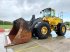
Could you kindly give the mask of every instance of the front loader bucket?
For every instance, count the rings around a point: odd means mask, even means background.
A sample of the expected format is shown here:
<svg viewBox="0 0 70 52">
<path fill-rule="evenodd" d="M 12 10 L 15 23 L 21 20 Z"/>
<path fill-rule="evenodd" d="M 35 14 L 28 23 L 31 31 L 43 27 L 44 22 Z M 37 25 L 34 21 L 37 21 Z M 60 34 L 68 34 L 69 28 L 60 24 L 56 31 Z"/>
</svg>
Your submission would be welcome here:
<svg viewBox="0 0 70 52">
<path fill-rule="evenodd" d="M 17 44 L 21 44 L 27 42 L 31 39 L 32 35 L 30 28 L 29 30 L 29 25 L 28 24 L 24 19 L 20 18 L 16 20 L 13 22 L 13 27 L 10 32 L 8 36 L 11 42 L 11 44 L 15 44 L 13 45 Z"/>
</svg>

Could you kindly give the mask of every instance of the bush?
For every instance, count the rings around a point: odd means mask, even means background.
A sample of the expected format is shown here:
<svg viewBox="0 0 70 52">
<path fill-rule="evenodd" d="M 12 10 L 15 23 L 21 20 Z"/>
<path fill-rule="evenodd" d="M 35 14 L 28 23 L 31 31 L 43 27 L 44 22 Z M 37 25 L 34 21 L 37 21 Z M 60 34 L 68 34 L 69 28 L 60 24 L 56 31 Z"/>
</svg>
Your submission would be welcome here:
<svg viewBox="0 0 70 52">
<path fill-rule="evenodd" d="M 4 21 L 0 20 L 0 25 L 12 25 L 12 22 L 6 21 Z"/>
</svg>

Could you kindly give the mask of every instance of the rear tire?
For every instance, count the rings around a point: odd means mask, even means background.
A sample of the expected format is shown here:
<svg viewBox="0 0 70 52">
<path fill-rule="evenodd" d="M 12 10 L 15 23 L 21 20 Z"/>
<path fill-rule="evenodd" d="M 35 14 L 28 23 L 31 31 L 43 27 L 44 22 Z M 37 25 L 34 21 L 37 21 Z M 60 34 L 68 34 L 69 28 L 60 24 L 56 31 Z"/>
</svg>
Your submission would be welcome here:
<svg viewBox="0 0 70 52">
<path fill-rule="evenodd" d="M 64 36 L 66 32 L 66 27 L 64 23 L 60 23 L 57 25 L 56 33 L 58 36 Z M 64 28 L 64 29 L 63 28 Z M 62 29 L 63 29 L 63 30 Z"/>
<path fill-rule="evenodd" d="M 48 38 L 49 33 L 50 35 L 51 30 L 50 29 L 50 25 L 46 22 L 41 22 L 41 23 L 37 25 L 39 26 L 37 26 L 35 35 L 40 39 L 44 39 Z M 45 28 L 46 29 L 44 34 L 43 32 L 42 34 L 42 28 Z M 47 32 L 47 33 L 46 34 L 46 32 Z"/>
</svg>

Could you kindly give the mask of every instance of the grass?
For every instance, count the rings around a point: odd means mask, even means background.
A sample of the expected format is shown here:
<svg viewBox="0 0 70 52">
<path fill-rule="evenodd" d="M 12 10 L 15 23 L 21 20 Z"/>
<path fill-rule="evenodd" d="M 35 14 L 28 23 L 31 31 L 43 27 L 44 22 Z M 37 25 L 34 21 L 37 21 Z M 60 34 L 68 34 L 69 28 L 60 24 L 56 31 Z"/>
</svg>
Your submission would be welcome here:
<svg viewBox="0 0 70 52">
<path fill-rule="evenodd" d="M 8 29 L 12 28 L 12 25 L 0 25 L 0 28 Z M 70 28 L 70 24 L 69 26 L 66 27 L 69 28 Z"/>
<path fill-rule="evenodd" d="M 8 29 L 12 28 L 12 25 L 0 25 L 0 28 Z"/>
<path fill-rule="evenodd" d="M 66 27 L 69 28 L 70 28 L 70 24 L 69 26 Z"/>
</svg>

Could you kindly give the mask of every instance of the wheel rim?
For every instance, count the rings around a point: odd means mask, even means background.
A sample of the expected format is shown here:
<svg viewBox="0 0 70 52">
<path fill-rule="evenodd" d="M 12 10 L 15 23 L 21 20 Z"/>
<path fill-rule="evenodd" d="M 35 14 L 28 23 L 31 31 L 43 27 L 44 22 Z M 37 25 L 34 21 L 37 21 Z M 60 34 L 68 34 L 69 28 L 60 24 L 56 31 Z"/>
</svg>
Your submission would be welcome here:
<svg viewBox="0 0 70 52">
<path fill-rule="evenodd" d="M 45 26 L 44 25 L 41 29 L 41 33 L 44 35 L 46 35 L 48 31 L 47 27 Z"/>
<path fill-rule="evenodd" d="M 65 31 L 65 27 L 63 25 L 62 30 L 63 34 Z"/>
</svg>

